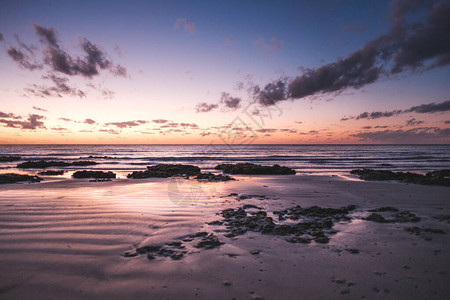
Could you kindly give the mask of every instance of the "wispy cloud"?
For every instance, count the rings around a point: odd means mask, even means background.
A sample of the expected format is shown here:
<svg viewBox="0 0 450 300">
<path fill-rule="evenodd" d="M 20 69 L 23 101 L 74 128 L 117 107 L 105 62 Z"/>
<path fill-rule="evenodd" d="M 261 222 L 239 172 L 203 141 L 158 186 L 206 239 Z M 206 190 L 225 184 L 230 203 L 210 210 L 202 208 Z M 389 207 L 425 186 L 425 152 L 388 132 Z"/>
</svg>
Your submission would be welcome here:
<svg viewBox="0 0 450 300">
<path fill-rule="evenodd" d="M 272 39 L 267 41 L 263 38 L 262 37 L 253 41 L 253 44 L 259 46 L 264 49 L 273 52 L 277 52 L 281 50 L 283 45 L 283 42 L 273 38 Z"/>
<path fill-rule="evenodd" d="M 197 103 L 196 110 L 197 113 L 202 112 L 209 112 L 217 108 L 218 108 L 218 104 L 209 104 L 205 102 L 202 102 L 198 104 Z"/>
<path fill-rule="evenodd" d="M 399 143 L 414 143 L 431 142 L 435 142 L 443 139 L 447 139 L 450 135 L 450 128 L 443 129 L 435 127 L 424 127 L 420 128 L 416 128 L 408 130 L 389 130 L 369 132 L 360 132 L 355 134 L 351 134 L 350 137 L 355 137 L 362 141 L 368 142 Z"/>
<path fill-rule="evenodd" d="M 184 31 L 190 34 L 192 34 L 196 31 L 196 27 L 194 23 L 190 22 L 186 19 L 182 18 L 178 18 L 180 19 L 177 19 L 174 25 L 174 29 L 176 30 L 180 28 L 181 27 L 183 27 Z"/>
<path fill-rule="evenodd" d="M 27 120 L 24 121 L 18 120 L 12 117 L 12 119 L 1 118 L 0 123 L 5 124 L 4 126 L 7 127 L 23 129 L 35 130 L 38 129 L 46 129 L 46 128 L 43 121 L 41 120 L 46 120 L 45 116 L 34 114 L 29 114 Z"/>
<path fill-rule="evenodd" d="M 384 117 L 390 117 L 406 113 L 438 113 L 443 112 L 450 111 L 450 101 L 445 101 L 440 103 L 432 103 L 415 106 L 409 108 L 404 110 L 396 110 L 388 111 L 380 112 L 382 111 L 368 112 L 364 112 L 356 116 L 351 116 L 342 118 L 341 121 L 346 121 L 352 119 L 358 120 L 363 119 L 376 119 Z"/>
<path fill-rule="evenodd" d="M 133 121 L 115 122 L 105 123 L 105 126 L 115 126 L 119 128 L 127 128 L 139 126 L 144 124 L 148 123 L 148 121 L 142 120 L 137 120 Z"/>
</svg>

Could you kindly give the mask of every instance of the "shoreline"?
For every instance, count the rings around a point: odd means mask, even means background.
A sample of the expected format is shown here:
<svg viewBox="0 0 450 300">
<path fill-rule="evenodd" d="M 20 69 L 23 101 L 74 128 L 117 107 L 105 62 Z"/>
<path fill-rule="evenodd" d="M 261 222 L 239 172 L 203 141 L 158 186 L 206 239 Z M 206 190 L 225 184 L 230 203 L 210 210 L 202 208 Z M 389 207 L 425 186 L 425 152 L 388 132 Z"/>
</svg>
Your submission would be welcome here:
<svg viewBox="0 0 450 300">
<path fill-rule="evenodd" d="M 238 176 L 235 182 L 200 183 L 186 180 L 176 182 L 172 179 L 115 180 L 110 182 L 88 182 L 83 179 L 31 184 L 11 184 L 0 186 L 0 263 L 3 267 L 0 276 L 0 294 L 4 299 L 61 297 L 68 298 L 169 298 L 268 299 L 293 297 L 312 298 L 390 298 L 401 299 L 445 297 L 450 291 L 447 284 L 449 268 L 441 262 L 450 262 L 449 223 L 435 219 L 436 215 L 450 215 L 450 205 L 446 196 L 448 188 L 401 183 L 354 181 L 336 177 L 311 175 L 255 176 Z M 218 214 L 225 209 L 241 207 L 246 204 L 258 206 L 269 212 L 296 206 L 309 207 L 313 206 L 337 208 L 353 204 L 358 208 L 350 214 L 351 222 L 339 221 L 332 228 L 338 232 L 330 236 L 330 242 L 323 244 L 313 242 L 309 244 L 289 243 L 284 236 L 251 232 L 228 238 L 224 227 L 206 224 L 223 218 Z M 187 252 L 179 261 L 163 256 L 151 261 L 145 256 L 124 257 L 124 253 L 147 245 L 160 245 L 185 238 L 202 231 L 214 233 L 223 244 L 212 249 L 198 249 L 185 242 Z M 379 223 L 363 220 L 369 210 L 390 205 L 402 211 L 407 210 L 422 218 L 419 223 Z M 418 236 L 404 229 L 415 226 L 423 230 Z M 444 230 L 445 234 L 426 232 L 427 228 Z M 239 200 L 240 195 L 265 195 Z M 182 196 L 199 190 L 196 198 Z M 359 253 L 350 253 L 347 249 L 357 249 Z M 234 192 L 239 196 L 228 196 Z"/>
</svg>

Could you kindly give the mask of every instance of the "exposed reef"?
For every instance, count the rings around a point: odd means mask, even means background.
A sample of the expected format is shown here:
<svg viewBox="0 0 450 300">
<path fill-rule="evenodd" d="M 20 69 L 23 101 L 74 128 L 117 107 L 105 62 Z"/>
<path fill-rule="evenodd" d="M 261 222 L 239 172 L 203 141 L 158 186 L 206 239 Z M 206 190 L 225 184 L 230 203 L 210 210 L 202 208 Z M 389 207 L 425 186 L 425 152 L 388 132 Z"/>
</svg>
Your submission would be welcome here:
<svg viewBox="0 0 450 300">
<path fill-rule="evenodd" d="M 173 164 L 160 164 L 153 166 L 148 166 L 146 171 L 135 171 L 127 175 L 128 178 L 139 179 L 155 177 L 164 178 L 176 176 L 196 176 L 201 172 L 199 167 L 191 165 Z"/>
<path fill-rule="evenodd" d="M 82 171 L 78 171 L 74 172 L 72 176 L 75 178 L 116 178 L 116 174 L 110 171 L 109 172 L 97 171 L 90 171 L 84 170 Z"/>
<path fill-rule="evenodd" d="M 12 173 L 8 173 L 4 174 L 0 174 L 0 184 L 14 183 L 24 181 L 35 182 L 39 182 L 44 179 L 37 176 L 33 176 L 20 174 Z"/>
<path fill-rule="evenodd" d="M 441 170 L 437 171 L 429 172 L 425 175 L 415 173 L 407 172 L 394 172 L 386 170 L 362 169 L 356 169 L 349 172 L 352 174 L 358 175 L 359 178 L 365 180 L 394 180 L 401 181 L 405 183 L 410 183 L 428 185 L 435 185 L 450 186 L 450 170 Z"/>
<path fill-rule="evenodd" d="M 272 166 L 266 166 L 258 165 L 250 163 L 238 163 L 236 164 L 220 164 L 215 167 L 216 170 L 221 170 L 225 173 L 234 174 L 242 174 L 265 175 L 287 175 L 296 174 L 295 170 L 284 166 L 280 166 L 276 164 Z"/>
</svg>

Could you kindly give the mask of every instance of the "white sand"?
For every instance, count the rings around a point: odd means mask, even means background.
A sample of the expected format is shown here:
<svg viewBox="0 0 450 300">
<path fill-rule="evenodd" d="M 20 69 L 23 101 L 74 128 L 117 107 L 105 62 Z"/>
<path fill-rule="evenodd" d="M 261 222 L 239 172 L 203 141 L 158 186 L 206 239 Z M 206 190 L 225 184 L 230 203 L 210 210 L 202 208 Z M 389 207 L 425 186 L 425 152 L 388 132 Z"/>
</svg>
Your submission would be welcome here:
<svg viewBox="0 0 450 300">
<path fill-rule="evenodd" d="M 121 180 L 110 182 L 90 183 L 84 180 L 67 180 L 29 184 L 12 184 L 0 186 L 0 299 L 76 299 L 80 298 L 205 299 L 333 299 L 337 298 L 360 299 L 445 299 L 450 292 L 449 278 L 450 266 L 450 224 L 436 220 L 433 215 L 450 215 L 449 188 L 396 183 L 348 181 L 338 177 L 292 176 L 242 177 L 236 182 L 198 184 L 193 182 L 180 180 L 178 188 L 175 181 L 167 179 L 143 180 Z M 184 258 L 176 261 L 169 258 L 158 258 L 150 262 L 145 255 L 122 257 L 123 253 L 139 246 L 161 244 L 200 231 L 213 231 L 224 227 L 210 226 L 204 223 L 222 218 L 217 213 L 226 208 L 236 208 L 244 204 L 257 204 L 269 212 L 298 205 L 304 206 L 339 207 L 355 203 L 358 207 L 351 222 L 334 225 L 339 232 L 332 236 L 329 244 L 290 244 L 280 237 L 252 232 L 233 238 L 226 238 L 222 232 L 215 233 L 225 245 L 208 251 L 190 247 Z M 401 210 L 409 210 L 423 219 L 418 223 L 382 224 L 361 220 L 361 212 L 383 206 L 393 206 Z M 443 229 L 447 234 L 423 233 L 417 236 L 403 230 L 412 226 Z M 271 199 L 250 199 L 239 201 L 226 195 L 234 192 L 241 194 L 263 194 Z M 361 250 L 358 254 L 347 253 L 347 247 Z M 249 253 L 255 250 L 261 250 L 257 256 Z"/>
</svg>

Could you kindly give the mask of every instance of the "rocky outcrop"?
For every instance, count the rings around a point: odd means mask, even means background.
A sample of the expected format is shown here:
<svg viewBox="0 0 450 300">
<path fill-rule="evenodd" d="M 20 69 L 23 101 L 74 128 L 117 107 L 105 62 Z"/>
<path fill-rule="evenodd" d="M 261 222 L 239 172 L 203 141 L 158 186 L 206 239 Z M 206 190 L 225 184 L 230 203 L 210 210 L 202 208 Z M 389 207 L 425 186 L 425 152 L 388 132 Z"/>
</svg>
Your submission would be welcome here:
<svg viewBox="0 0 450 300">
<path fill-rule="evenodd" d="M 77 166 L 83 166 L 96 165 L 97 163 L 98 162 L 88 161 L 76 161 L 71 163 L 60 161 L 49 161 L 42 160 L 38 161 L 28 161 L 17 165 L 17 168 L 41 168 L 56 167 Z"/>
<path fill-rule="evenodd" d="M 37 173 L 40 175 L 51 175 L 49 176 L 58 175 L 63 175 L 64 173 L 64 171 L 62 170 L 46 170 L 48 171 L 44 171 Z"/>
<path fill-rule="evenodd" d="M 218 182 L 225 181 L 235 180 L 235 179 L 229 176 L 220 174 L 218 175 L 217 175 L 210 173 L 200 173 L 194 178 L 197 179 L 199 181 Z"/>
<path fill-rule="evenodd" d="M 280 166 L 276 164 L 272 166 L 266 166 L 258 165 L 250 163 L 240 163 L 236 164 L 220 164 L 215 167 L 216 170 L 221 170 L 225 173 L 234 174 L 242 174 L 265 175 L 287 175 L 296 174 L 295 170 L 289 168 L 284 166 Z"/>
<path fill-rule="evenodd" d="M 73 172 L 75 173 L 72 176 L 75 178 L 116 178 L 116 174 L 112 172 L 94 171 L 90 171 L 84 170 L 82 171 Z"/>
<path fill-rule="evenodd" d="M 0 174 L 0 184 L 14 183 L 24 181 L 35 182 L 39 182 L 43 179 L 41 177 L 35 176 L 26 175 L 13 173 L 8 173 L 4 174 Z"/>
<path fill-rule="evenodd" d="M 127 175 L 128 178 L 139 179 L 156 177 L 163 178 L 171 177 L 176 176 L 194 176 L 200 174 L 201 171 L 199 167 L 191 165 L 173 164 L 160 164 L 153 166 L 148 166 L 146 171 L 136 171 L 131 173 Z"/>
<path fill-rule="evenodd" d="M 17 156 L 0 156 L 0 162 L 12 162 L 17 161 L 21 159 L 21 157 Z"/>
<path fill-rule="evenodd" d="M 350 172 L 352 174 L 358 175 L 359 178 L 365 180 L 394 180 L 409 183 L 428 185 L 437 185 L 450 186 L 450 170 L 441 170 L 437 171 L 429 172 L 425 175 L 415 173 L 407 172 L 395 172 L 384 170 L 362 169 L 357 169 Z"/>
</svg>

